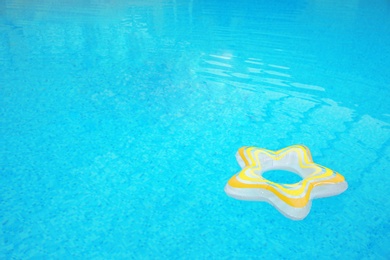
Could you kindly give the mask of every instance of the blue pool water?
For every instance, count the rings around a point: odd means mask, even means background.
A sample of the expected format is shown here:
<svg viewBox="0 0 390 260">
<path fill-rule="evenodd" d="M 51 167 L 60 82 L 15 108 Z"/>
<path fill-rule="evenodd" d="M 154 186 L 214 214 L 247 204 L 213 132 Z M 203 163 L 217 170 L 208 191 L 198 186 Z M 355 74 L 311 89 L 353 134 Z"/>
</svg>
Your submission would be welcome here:
<svg viewBox="0 0 390 260">
<path fill-rule="evenodd" d="M 390 204 L 389 200 L 390 136 L 390 2 L 386 0 L 298 0 L 254 1 L 212 0 L 54 1 L 0 0 L 0 258 L 8 259 L 312 259 L 386 259 L 390 254 Z M 313 201 L 311 212 L 302 222 L 287 219 L 267 203 L 238 201 L 226 196 L 223 189 L 228 179 L 240 169 L 234 155 L 240 146 L 251 145 L 276 150 L 294 144 L 304 144 L 310 148 L 315 161 L 343 174 L 350 188 L 342 195 Z"/>
</svg>

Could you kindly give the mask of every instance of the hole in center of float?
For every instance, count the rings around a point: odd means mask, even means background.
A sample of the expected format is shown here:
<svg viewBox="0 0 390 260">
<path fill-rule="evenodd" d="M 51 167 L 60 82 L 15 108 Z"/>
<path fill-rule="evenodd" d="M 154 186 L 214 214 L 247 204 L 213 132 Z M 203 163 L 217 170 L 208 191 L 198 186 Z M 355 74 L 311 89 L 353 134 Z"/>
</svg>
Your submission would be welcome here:
<svg viewBox="0 0 390 260">
<path fill-rule="evenodd" d="M 269 170 L 271 171 L 267 171 L 262 174 L 262 177 L 272 182 L 284 184 L 293 184 L 301 181 L 302 179 L 298 174 L 290 171 L 282 170 Z"/>
</svg>

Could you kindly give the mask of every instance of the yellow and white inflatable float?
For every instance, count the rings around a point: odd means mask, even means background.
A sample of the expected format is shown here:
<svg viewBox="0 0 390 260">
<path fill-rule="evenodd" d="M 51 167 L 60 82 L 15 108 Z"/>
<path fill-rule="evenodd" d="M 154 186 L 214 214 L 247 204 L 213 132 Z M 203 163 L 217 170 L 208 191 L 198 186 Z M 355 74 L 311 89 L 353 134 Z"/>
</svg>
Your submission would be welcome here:
<svg viewBox="0 0 390 260">
<path fill-rule="evenodd" d="M 343 192 L 347 189 L 348 185 L 343 176 L 336 172 L 313 162 L 310 151 L 306 146 L 300 145 L 294 145 L 277 151 L 273 151 L 254 147 L 243 147 L 239 149 L 236 155 L 237 160 L 242 169 L 241 171 L 230 179 L 225 187 L 225 192 L 231 197 L 242 200 L 265 201 L 270 203 L 284 215 L 289 218 L 296 220 L 304 219 L 310 211 L 312 199 L 332 196 L 337 195 Z M 294 172 L 303 178 L 300 182 L 293 184 L 285 184 L 272 182 L 262 177 L 262 174 L 271 170 L 284 170 Z"/>
</svg>

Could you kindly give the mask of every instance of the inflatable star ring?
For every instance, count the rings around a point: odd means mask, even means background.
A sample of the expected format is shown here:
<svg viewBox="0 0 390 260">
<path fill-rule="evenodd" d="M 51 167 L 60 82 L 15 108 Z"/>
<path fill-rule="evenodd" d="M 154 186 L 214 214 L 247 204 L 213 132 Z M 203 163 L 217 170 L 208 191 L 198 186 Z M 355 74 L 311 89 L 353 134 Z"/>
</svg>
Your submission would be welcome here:
<svg viewBox="0 0 390 260">
<path fill-rule="evenodd" d="M 284 215 L 289 218 L 296 220 L 304 219 L 310 211 L 312 199 L 332 196 L 337 195 L 345 191 L 349 187 L 343 176 L 332 170 L 313 162 L 310 151 L 306 146 L 300 145 L 294 145 L 277 151 L 273 151 L 254 147 L 243 147 L 239 149 L 236 155 L 237 160 L 242 169 L 241 171 L 230 179 L 225 187 L 225 192 L 230 196 L 237 199 L 244 200 L 265 201 L 271 204 Z M 263 173 L 272 170 L 285 170 L 293 172 L 303 178 L 300 182 L 293 184 L 285 184 L 272 182 L 262 177 Z"/>
</svg>

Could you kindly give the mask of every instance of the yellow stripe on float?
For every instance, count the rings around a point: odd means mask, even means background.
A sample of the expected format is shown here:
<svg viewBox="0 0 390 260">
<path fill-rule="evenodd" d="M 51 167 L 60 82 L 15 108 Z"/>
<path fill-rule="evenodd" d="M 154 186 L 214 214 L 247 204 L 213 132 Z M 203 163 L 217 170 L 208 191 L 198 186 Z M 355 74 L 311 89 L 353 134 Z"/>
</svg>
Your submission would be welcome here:
<svg viewBox="0 0 390 260">
<path fill-rule="evenodd" d="M 340 183 L 346 181 L 342 175 L 336 173 L 333 178 L 325 181 L 314 182 L 308 184 L 308 188 L 303 196 L 298 198 L 294 198 L 286 196 L 279 192 L 276 188 L 265 183 L 263 184 L 249 184 L 243 183 L 238 180 L 235 175 L 228 181 L 228 185 L 234 188 L 251 189 L 263 189 L 271 191 L 273 193 L 280 199 L 290 206 L 300 208 L 306 206 L 310 198 L 310 194 L 312 190 L 315 186 Z M 290 189 L 286 191 L 291 191 Z M 303 194 L 303 192 L 300 193 Z"/>
</svg>

